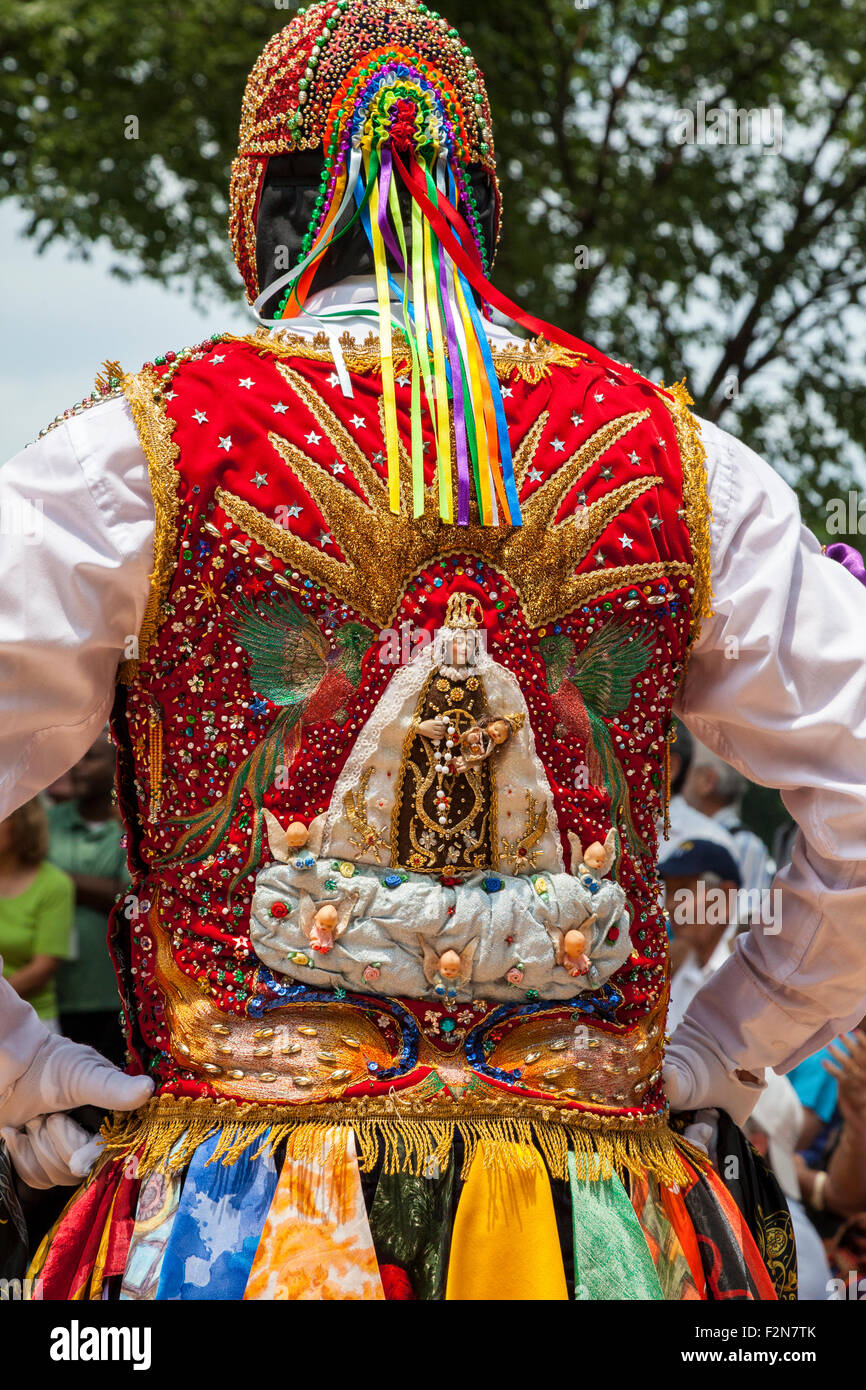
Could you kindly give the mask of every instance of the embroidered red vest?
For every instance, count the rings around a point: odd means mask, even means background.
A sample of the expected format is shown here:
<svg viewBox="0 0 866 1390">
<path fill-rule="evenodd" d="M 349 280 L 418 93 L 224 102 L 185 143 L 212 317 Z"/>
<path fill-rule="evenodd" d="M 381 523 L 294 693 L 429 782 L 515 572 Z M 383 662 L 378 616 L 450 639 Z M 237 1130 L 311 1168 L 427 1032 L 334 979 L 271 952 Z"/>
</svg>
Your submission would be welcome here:
<svg viewBox="0 0 866 1390">
<path fill-rule="evenodd" d="M 429 420 L 424 426 L 430 485 L 424 515 L 413 517 L 406 454 L 402 510 L 388 508 L 377 343 L 344 341 L 352 394 L 345 395 L 326 341 L 263 335 L 220 339 L 160 360 L 123 380 L 150 469 L 157 516 L 152 587 L 142 632 L 122 673 L 113 719 L 133 890 L 113 916 L 112 938 L 134 1063 L 153 1075 L 164 1115 L 182 1098 L 228 1102 L 218 1114 L 317 1118 L 347 1117 L 372 1131 L 390 1121 L 567 1125 L 591 1132 L 656 1131 L 666 1123 L 661 1074 L 667 989 L 667 939 L 656 871 L 656 824 L 665 811 L 666 735 L 688 648 L 708 599 L 707 509 L 702 450 L 682 387 L 667 396 L 539 341 L 493 353 L 506 409 L 522 512 L 521 527 L 455 526 L 439 520 Z M 402 438 L 408 438 L 409 374 L 397 384 Z"/>
</svg>

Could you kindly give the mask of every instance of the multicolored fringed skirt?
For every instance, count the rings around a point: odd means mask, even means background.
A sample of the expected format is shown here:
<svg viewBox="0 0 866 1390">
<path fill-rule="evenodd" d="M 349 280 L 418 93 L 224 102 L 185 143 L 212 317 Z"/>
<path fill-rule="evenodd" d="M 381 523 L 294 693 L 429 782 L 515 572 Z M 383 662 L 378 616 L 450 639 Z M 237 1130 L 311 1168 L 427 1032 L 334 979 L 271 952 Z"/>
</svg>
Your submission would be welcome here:
<svg viewBox="0 0 866 1390">
<path fill-rule="evenodd" d="M 29 1270 L 35 1297 L 47 1299 L 221 1300 L 768 1300 L 797 1297 L 791 1221 L 772 1176 L 735 1127 L 723 1116 L 720 1137 L 727 1183 L 702 1154 L 667 1126 L 643 1137 L 570 1132 L 551 1122 L 493 1120 L 417 1121 L 397 1116 L 341 1122 L 291 1119 L 275 1108 L 161 1098 L 131 1117 L 120 1117 L 108 1135 L 104 1158 L 43 1242 Z"/>
</svg>

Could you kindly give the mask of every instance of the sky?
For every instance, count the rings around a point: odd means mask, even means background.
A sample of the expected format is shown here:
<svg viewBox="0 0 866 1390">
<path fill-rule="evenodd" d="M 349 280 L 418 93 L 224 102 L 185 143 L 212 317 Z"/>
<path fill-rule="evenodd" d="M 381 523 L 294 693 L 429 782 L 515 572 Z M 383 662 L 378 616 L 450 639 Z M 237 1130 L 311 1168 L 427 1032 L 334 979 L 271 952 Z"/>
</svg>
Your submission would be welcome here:
<svg viewBox="0 0 866 1390">
<path fill-rule="evenodd" d="M 235 306 L 218 297 L 203 309 L 195 307 L 192 294 L 179 284 L 168 289 L 147 278 L 125 283 L 107 272 L 110 256 L 107 247 L 96 244 L 88 262 L 72 258 L 59 242 L 38 256 L 34 243 L 20 235 L 26 216 L 12 201 L 0 202 L 0 275 L 2 279 L 3 331 L 0 340 L 0 463 L 24 448 L 57 415 L 92 392 L 95 376 L 105 360 L 118 360 L 125 370 L 133 371 L 158 354 L 190 345 L 216 331 L 251 332 L 255 326 L 241 289 Z"/>
</svg>

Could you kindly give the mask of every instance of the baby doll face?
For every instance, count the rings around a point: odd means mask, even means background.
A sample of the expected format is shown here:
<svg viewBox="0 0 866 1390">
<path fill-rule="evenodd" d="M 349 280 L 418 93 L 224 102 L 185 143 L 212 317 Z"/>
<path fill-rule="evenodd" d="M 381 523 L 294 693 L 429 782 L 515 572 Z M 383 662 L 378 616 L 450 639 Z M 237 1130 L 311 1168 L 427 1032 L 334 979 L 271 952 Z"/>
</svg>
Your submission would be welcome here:
<svg viewBox="0 0 866 1390">
<path fill-rule="evenodd" d="M 481 749 L 483 745 L 483 737 L 481 728 L 474 727 L 467 732 L 463 740 L 464 745 L 473 751 Z"/>
<path fill-rule="evenodd" d="M 584 861 L 589 868 L 596 870 L 600 870 L 604 864 L 605 854 L 604 846 L 599 842 L 594 842 L 587 847 L 584 856 Z"/>
<path fill-rule="evenodd" d="M 502 719 L 497 719 L 490 722 L 486 727 L 486 731 L 496 746 L 500 746 L 508 740 L 511 731 L 510 726 L 506 720 Z"/>
<path fill-rule="evenodd" d="M 451 979 L 458 976 L 461 968 L 460 958 L 457 952 L 453 950 L 447 950 L 440 956 L 438 964 L 439 972 L 443 978 Z"/>
</svg>

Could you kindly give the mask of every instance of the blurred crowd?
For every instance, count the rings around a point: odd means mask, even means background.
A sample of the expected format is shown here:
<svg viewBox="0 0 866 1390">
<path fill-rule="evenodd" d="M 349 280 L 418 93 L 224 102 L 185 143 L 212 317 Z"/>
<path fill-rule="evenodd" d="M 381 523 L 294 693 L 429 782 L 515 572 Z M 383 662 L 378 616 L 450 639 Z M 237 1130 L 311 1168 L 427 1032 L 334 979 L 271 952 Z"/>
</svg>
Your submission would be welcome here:
<svg viewBox="0 0 866 1390">
<path fill-rule="evenodd" d="M 856 1030 L 802 1061 L 785 1076 L 767 1073 L 767 1083 L 747 1125 L 747 1137 L 773 1170 L 787 1200 L 796 1243 L 800 1298 L 812 1300 L 857 1298 L 860 1279 L 866 1275 L 866 1017 Z M 694 739 L 681 724 L 672 751 L 669 839 L 661 840 L 659 870 L 665 890 L 672 974 L 668 1032 L 672 1031 L 700 987 L 727 960 L 741 931 L 783 930 L 777 895 L 771 887 L 775 873 L 789 861 L 797 827 L 786 821 L 775 832 L 772 849 L 741 821 L 746 779 Z"/>
</svg>

